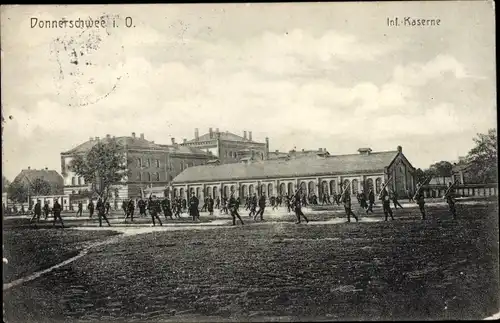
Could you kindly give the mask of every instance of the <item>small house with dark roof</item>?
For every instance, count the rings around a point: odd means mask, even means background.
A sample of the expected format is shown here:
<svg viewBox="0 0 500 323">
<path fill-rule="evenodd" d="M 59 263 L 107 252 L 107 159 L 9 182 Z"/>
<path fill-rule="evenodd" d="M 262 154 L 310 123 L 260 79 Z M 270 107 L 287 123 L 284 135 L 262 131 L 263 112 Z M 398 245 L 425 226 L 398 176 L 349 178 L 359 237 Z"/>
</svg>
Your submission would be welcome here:
<svg viewBox="0 0 500 323">
<path fill-rule="evenodd" d="M 194 138 L 190 140 L 184 139 L 182 145 L 180 146 L 197 148 L 213 154 L 219 160 L 221 164 L 232 163 L 237 163 L 250 157 L 255 160 L 267 160 L 269 151 L 269 138 L 265 137 L 265 142 L 259 142 L 254 140 L 252 136 L 252 131 L 243 131 L 243 137 L 228 131 L 219 131 L 219 128 L 213 129 L 209 127 L 209 131 L 203 135 L 199 135 L 199 131 L 197 127 L 194 132 Z"/>
<path fill-rule="evenodd" d="M 350 194 L 356 194 L 362 190 L 366 192 L 371 188 L 378 194 L 381 188 L 381 184 L 391 178 L 388 187 L 402 196 L 406 194 L 406 190 L 414 191 L 415 183 L 415 169 L 404 155 L 400 146 L 394 151 L 373 152 L 368 148 L 359 149 L 357 154 L 337 155 L 325 154 L 323 148 L 320 153 L 299 158 L 285 158 L 216 165 L 204 165 L 190 168 L 183 171 L 172 181 L 171 192 L 173 196 L 185 197 L 194 192 L 201 198 L 210 195 L 214 197 L 235 194 L 241 197 L 263 193 L 267 196 L 292 194 L 299 186 L 304 193 L 320 196 L 324 194 L 331 195 L 340 192 L 340 184 L 349 185 Z"/>
<path fill-rule="evenodd" d="M 160 144 L 147 140 L 142 132 L 138 137 L 134 132 L 129 136 L 122 136 L 118 137 L 107 135 L 103 138 L 95 137 L 67 151 L 61 153 L 61 168 L 64 179 L 64 189 L 66 193 L 84 200 L 88 198 L 89 185 L 71 169 L 71 162 L 76 155 L 88 153 L 98 142 L 105 143 L 114 140 L 123 148 L 129 162 L 128 167 L 128 177 L 116 185 L 113 200 L 120 201 L 124 199 L 140 197 L 144 189 L 148 187 L 165 187 L 176 176 L 184 170 L 190 167 L 206 164 L 208 160 L 214 159 L 213 155 L 195 147 L 183 146 L 175 142 L 172 137 L 172 145 Z"/>
<path fill-rule="evenodd" d="M 57 171 L 46 168 L 42 169 L 33 169 L 29 166 L 27 169 L 23 169 L 14 179 L 13 183 L 19 183 L 27 187 L 31 187 L 35 180 L 40 179 L 46 181 L 50 186 L 50 194 L 54 195 L 58 194 L 62 194 L 63 190 L 64 182 L 63 178 Z"/>
</svg>

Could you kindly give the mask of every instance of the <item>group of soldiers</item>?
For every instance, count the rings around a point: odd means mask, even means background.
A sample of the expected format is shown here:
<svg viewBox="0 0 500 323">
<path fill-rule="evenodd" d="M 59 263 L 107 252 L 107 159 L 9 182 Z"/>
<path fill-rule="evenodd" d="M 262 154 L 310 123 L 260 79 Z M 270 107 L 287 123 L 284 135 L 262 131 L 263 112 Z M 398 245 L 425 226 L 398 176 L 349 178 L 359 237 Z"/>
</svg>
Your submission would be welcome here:
<svg viewBox="0 0 500 323">
<path fill-rule="evenodd" d="M 122 208 L 126 222 L 129 217 L 133 223 L 135 210 L 139 209 L 139 216 L 146 217 L 148 211 L 154 227 L 157 221 L 161 227 L 163 225 L 159 215 L 163 214 L 166 219 L 180 218 L 182 213 L 187 211 L 194 222 L 200 220 L 200 211 L 205 211 L 212 215 L 215 209 L 219 209 L 221 213 L 230 214 L 235 225 L 237 219 L 244 224 L 239 212 L 241 202 L 240 197 L 235 197 L 233 192 L 229 198 L 225 196 L 213 198 L 207 195 L 201 208 L 199 200 L 193 192 L 189 199 L 175 197 L 172 201 L 168 198 L 159 199 L 153 195 L 146 199 L 141 198 L 137 200 L 131 199 L 122 202 Z M 281 207 L 284 203 L 289 213 L 293 210 L 297 219 L 296 224 L 301 223 L 301 219 L 308 220 L 302 211 L 302 207 L 312 204 L 318 204 L 314 194 L 308 196 L 302 193 L 301 189 L 297 189 L 294 194 L 281 196 L 270 196 L 269 202 L 273 210 Z M 347 186 L 343 186 L 339 194 L 333 194 L 333 202 L 330 202 L 330 197 L 325 194 L 322 199 L 322 203 L 342 204 L 346 214 L 347 222 L 351 222 L 351 215 L 356 221 L 360 220 L 353 211 L 351 197 Z M 263 222 L 267 199 L 265 194 L 261 194 L 258 198 L 256 193 L 245 198 L 245 211 L 249 211 L 249 217 Z M 383 184 L 377 199 L 382 201 L 382 206 L 386 222 L 390 218 L 394 221 L 394 215 L 390 205 L 392 201 L 394 209 L 403 208 L 399 202 L 397 193 L 389 189 Z M 43 207 L 39 200 L 34 206 L 34 214 L 31 220 L 39 222 L 42 212 L 46 220 L 52 211 L 54 217 L 53 227 L 59 219 L 63 228 L 64 224 L 61 215 L 62 206 L 56 200 L 51 210 L 47 201 Z M 111 227 L 108 217 L 111 208 L 110 203 L 99 198 L 96 204 L 92 201 L 86 206 L 91 219 L 96 209 L 100 227 L 103 219 Z M 367 214 L 373 211 L 376 199 L 374 191 L 371 187 L 367 195 L 362 191 L 356 195 L 360 207 Z M 413 196 L 407 192 L 409 202 L 416 202 L 422 215 L 422 219 L 426 218 L 424 193 L 420 190 L 422 185 L 418 184 L 416 192 Z M 447 191 L 444 196 L 454 220 L 457 215 L 452 190 L 454 184 L 449 183 Z M 83 203 L 79 202 L 76 216 L 81 216 L 83 212 Z"/>
</svg>

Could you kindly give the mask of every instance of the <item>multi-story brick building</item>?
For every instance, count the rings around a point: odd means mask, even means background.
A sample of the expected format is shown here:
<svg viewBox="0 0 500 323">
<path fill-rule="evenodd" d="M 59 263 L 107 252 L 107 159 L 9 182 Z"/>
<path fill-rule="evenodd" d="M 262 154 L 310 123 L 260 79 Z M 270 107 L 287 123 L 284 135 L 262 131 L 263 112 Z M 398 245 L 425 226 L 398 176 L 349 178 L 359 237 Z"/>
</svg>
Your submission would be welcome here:
<svg viewBox="0 0 500 323">
<path fill-rule="evenodd" d="M 255 193 L 259 194 L 263 192 L 267 196 L 293 194 L 296 188 L 300 187 L 304 193 L 315 194 L 319 196 L 326 193 L 330 195 L 339 192 L 341 184 L 349 184 L 349 190 L 353 194 L 373 188 L 376 193 L 380 192 L 381 184 L 392 177 L 389 186 L 401 196 L 405 195 L 406 190 L 414 191 L 415 185 L 415 169 L 402 153 L 402 149 L 399 145 L 396 151 L 374 152 L 369 148 L 360 148 L 357 154 L 331 156 L 323 149 L 314 156 L 309 155 L 301 158 L 284 158 L 246 163 L 238 163 L 215 165 L 204 165 L 187 169 L 177 176 L 172 182 L 172 195 L 184 197 L 193 192 L 203 199 L 208 194 L 212 196 L 228 196 L 233 192 L 236 196 L 245 197 Z"/>
<path fill-rule="evenodd" d="M 198 129 L 195 128 L 194 139 L 190 140 L 184 139 L 181 145 L 185 147 L 191 147 L 200 149 L 207 152 L 211 152 L 219 161 L 221 164 L 234 163 L 241 161 L 242 159 L 267 160 L 269 152 L 269 138 L 265 137 L 265 143 L 254 141 L 252 137 L 252 131 L 249 131 L 247 137 L 247 131 L 243 131 L 243 137 L 227 131 L 220 132 L 218 127 L 214 132 L 210 127 L 209 132 L 200 136 Z"/>
<path fill-rule="evenodd" d="M 99 137 L 91 138 L 87 141 L 68 151 L 61 153 L 61 167 L 64 180 L 64 193 L 72 195 L 76 198 L 81 195 L 82 199 L 86 199 L 85 191 L 89 191 L 89 184 L 85 182 L 83 178 L 77 176 L 71 168 L 71 162 L 76 155 L 86 153 L 98 142 L 109 142 L 112 138 L 123 148 L 128 162 L 128 176 L 115 186 L 113 199 L 120 201 L 131 197 L 136 198 L 141 196 L 141 190 L 150 187 L 166 187 L 174 177 L 189 167 L 206 164 L 210 160 L 214 158 L 211 154 L 196 148 L 178 145 L 173 138 L 171 145 L 158 144 L 153 141 L 146 140 L 143 133 L 138 137 L 132 132 L 132 136 L 112 137 L 108 135 L 101 139 Z"/>
</svg>

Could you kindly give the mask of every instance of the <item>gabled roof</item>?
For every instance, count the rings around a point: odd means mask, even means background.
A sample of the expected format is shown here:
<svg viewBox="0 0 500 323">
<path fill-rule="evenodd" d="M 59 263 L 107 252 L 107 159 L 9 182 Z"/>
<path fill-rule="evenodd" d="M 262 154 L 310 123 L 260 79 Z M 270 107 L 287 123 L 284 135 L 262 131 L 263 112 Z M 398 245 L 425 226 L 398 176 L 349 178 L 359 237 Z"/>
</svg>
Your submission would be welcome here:
<svg viewBox="0 0 500 323">
<path fill-rule="evenodd" d="M 64 180 L 62 176 L 58 172 L 54 170 L 43 169 L 39 170 L 35 169 L 23 169 L 15 178 L 13 182 L 21 182 L 27 179 L 31 184 L 35 180 L 40 178 L 48 182 L 52 186 L 57 186 L 58 188 L 62 188 L 64 184 Z"/>
<path fill-rule="evenodd" d="M 252 140 L 246 139 L 245 138 L 230 132 L 226 131 L 227 132 L 219 132 L 221 141 L 222 140 L 239 141 L 253 143 L 259 143 L 257 142 Z M 204 135 L 199 136 L 198 140 L 194 139 L 188 141 L 188 143 L 192 143 L 202 141 L 208 141 L 217 139 L 217 132 L 213 132 L 212 134 L 212 138 L 210 138 L 210 133 L 202 134 Z"/>
<path fill-rule="evenodd" d="M 355 173 L 366 173 L 383 171 L 394 159 L 398 155 L 398 151 L 389 151 L 387 152 L 377 152 L 366 155 L 357 154 L 347 155 L 330 156 L 323 158 L 314 157 L 285 160 L 272 160 L 258 161 L 246 164 L 242 163 L 223 164 L 218 166 L 208 165 L 197 166 L 188 168 L 173 179 L 173 183 L 220 181 L 233 180 L 275 178 L 286 177 L 299 177 L 326 175 L 337 175 Z"/>
<path fill-rule="evenodd" d="M 95 146 L 98 142 L 107 143 L 114 139 L 120 146 L 125 146 L 129 149 L 135 149 L 139 150 L 143 149 L 152 150 L 158 150 L 167 152 L 172 153 L 187 154 L 210 155 L 210 154 L 202 150 L 197 148 L 178 145 L 169 145 L 157 144 L 151 141 L 139 137 L 123 136 L 113 138 L 109 137 L 105 137 L 98 140 L 96 139 L 89 140 L 81 144 L 74 148 L 62 153 L 63 154 L 74 154 L 83 153 L 87 152 Z"/>
</svg>

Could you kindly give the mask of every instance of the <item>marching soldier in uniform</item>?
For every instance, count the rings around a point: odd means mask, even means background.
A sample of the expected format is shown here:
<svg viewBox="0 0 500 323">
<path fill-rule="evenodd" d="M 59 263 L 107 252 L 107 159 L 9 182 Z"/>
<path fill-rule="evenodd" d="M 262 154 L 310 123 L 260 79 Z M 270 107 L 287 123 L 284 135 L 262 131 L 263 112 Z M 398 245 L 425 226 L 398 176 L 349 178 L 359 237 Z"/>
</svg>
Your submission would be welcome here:
<svg viewBox="0 0 500 323">
<path fill-rule="evenodd" d="M 287 194 L 285 197 L 285 203 L 289 214 L 291 211 L 291 200 L 289 196 Z"/>
<path fill-rule="evenodd" d="M 226 196 L 225 195 L 222 199 L 222 205 L 221 212 L 226 214 L 230 213 L 228 211 L 227 203 L 228 205 L 228 200 Z"/>
<path fill-rule="evenodd" d="M 109 212 L 111 208 L 111 206 L 108 200 L 105 204 L 105 214 L 108 215 L 109 215 Z"/>
<path fill-rule="evenodd" d="M 256 193 L 254 193 L 250 200 L 250 210 L 249 217 L 252 217 L 253 214 L 255 217 L 256 213 L 257 201 Z"/>
<path fill-rule="evenodd" d="M 124 213 L 124 215 L 126 218 L 128 214 L 127 210 L 128 202 L 124 200 L 122 203 L 122 209 Z"/>
<path fill-rule="evenodd" d="M 83 205 L 81 201 L 79 201 L 78 204 L 78 208 L 76 216 L 82 216 L 83 214 Z"/>
<path fill-rule="evenodd" d="M 398 196 L 396 191 L 393 191 L 391 195 L 395 210 L 396 208 L 397 210 L 397 206 L 400 206 L 398 207 L 403 208 L 399 202 L 398 201 Z"/>
<path fill-rule="evenodd" d="M 170 200 L 166 197 L 162 200 L 161 205 L 165 219 L 167 219 L 167 215 L 171 219 L 173 220 L 172 212 L 170 202 Z"/>
<path fill-rule="evenodd" d="M 415 200 L 419 207 L 420 211 L 422 215 L 422 220 L 425 220 L 426 216 L 425 209 L 425 202 L 424 195 L 422 192 L 418 192 L 415 198 Z M 412 199 L 413 201 L 413 197 L 411 197 Z"/>
<path fill-rule="evenodd" d="M 271 196 L 270 199 L 270 203 L 272 207 L 272 209 L 273 211 L 276 207 L 276 198 L 273 196 Z"/>
<path fill-rule="evenodd" d="M 89 214 L 89 218 L 93 218 L 92 217 L 94 213 L 94 205 L 93 200 L 90 200 L 89 204 L 88 205 Z"/>
<path fill-rule="evenodd" d="M 215 203 L 213 198 L 212 198 L 210 194 L 207 201 L 207 209 L 209 213 L 209 215 L 213 215 L 214 207 L 214 203 Z"/>
<path fill-rule="evenodd" d="M 229 200 L 229 210 L 232 217 L 233 223 L 232 225 L 236 225 L 236 216 L 240 221 L 243 226 L 244 224 L 238 212 L 238 208 L 239 206 L 237 200 L 235 199 L 233 194 L 232 194 Z"/>
<path fill-rule="evenodd" d="M 372 210 L 374 203 L 375 205 L 375 196 L 372 188 L 371 187 L 369 191 L 368 198 L 369 204 L 367 209 L 366 212 L 367 215 L 370 210 L 372 214 L 373 212 L 373 208 Z"/>
<path fill-rule="evenodd" d="M 156 201 L 156 197 L 153 199 L 150 195 L 148 202 L 149 202 L 148 205 L 149 212 L 151 216 L 153 224 L 153 226 L 156 226 L 155 219 L 156 217 L 161 227 L 162 225 L 162 223 L 158 215 L 159 211 L 161 211 L 161 208 L 157 200 Z"/>
<path fill-rule="evenodd" d="M 383 205 L 383 211 L 385 215 L 385 221 L 389 220 L 388 219 L 389 214 L 390 215 L 392 220 L 394 220 L 393 214 L 391 209 L 390 206 L 390 197 L 386 187 L 385 186 L 382 190 L 381 194 L 381 198 Z"/>
<path fill-rule="evenodd" d="M 138 209 L 139 207 L 140 216 L 147 216 L 146 211 L 146 203 L 141 197 L 137 203 Z"/>
<path fill-rule="evenodd" d="M 176 200 L 176 209 L 175 214 L 179 219 L 182 212 L 182 202 L 179 196 Z"/>
<path fill-rule="evenodd" d="M 208 197 L 205 197 L 204 202 L 200 211 L 203 212 L 203 211 L 207 211 Z"/>
<path fill-rule="evenodd" d="M 59 219 L 63 228 L 64 228 L 64 224 L 61 215 L 62 208 L 58 201 L 59 200 L 55 200 L 53 207 L 53 213 L 54 219 L 53 226 L 54 228 L 57 220 L 58 219 Z"/>
<path fill-rule="evenodd" d="M 448 191 L 446 195 L 444 197 L 449 207 L 449 210 L 453 216 L 453 219 L 456 219 L 457 214 L 456 213 L 455 200 L 452 194 L 453 194 L 452 190 L 454 190 L 451 188 L 453 184 L 450 182 L 448 186 Z"/>
<path fill-rule="evenodd" d="M 131 197 L 128 202 L 128 205 L 124 200 L 124 204 L 125 202 L 126 204 L 124 209 L 128 212 L 127 213 L 125 217 L 125 221 L 130 216 L 132 223 L 133 221 L 134 214 L 135 208 L 135 204 L 133 199 Z"/>
<path fill-rule="evenodd" d="M 245 210 L 249 210 L 250 206 L 250 198 L 248 195 L 245 200 Z"/>
<path fill-rule="evenodd" d="M 351 222 L 350 218 L 351 214 L 355 219 L 357 223 L 358 221 L 358 217 L 352 212 L 351 203 L 351 199 L 350 195 L 348 191 L 346 191 L 342 196 L 342 200 L 347 217 L 347 222 Z"/>
<path fill-rule="evenodd" d="M 99 222 L 99 226 L 102 227 L 102 217 L 107 222 L 108 226 L 111 226 L 106 216 L 106 207 L 101 198 L 99 198 L 97 203 L 96 206 L 98 217 Z"/>
<path fill-rule="evenodd" d="M 34 214 L 30 221 L 30 222 L 34 220 L 36 218 L 38 223 L 40 221 L 41 213 L 42 213 L 42 209 L 40 200 L 37 200 L 37 202 L 34 207 Z"/>
<path fill-rule="evenodd" d="M 259 210 L 254 216 L 254 221 L 258 218 L 256 217 L 260 215 L 260 220 L 263 221 L 263 214 L 265 209 L 266 203 L 266 198 L 264 193 L 262 193 L 260 197 L 258 202 L 259 206 Z"/>
<path fill-rule="evenodd" d="M 281 207 L 282 206 L 282 202 L 283 198 L 282 195 L 278 195 L 277 200 L 277 206 Z"/>
<path fill-rule="evenodd" d="M 192 194 L 192 196 L 189 201 L 189 212 L 193 219 L 194 222 L 197 218 L 199 221 L 200 217 L 198 208 L 199 204 L 199 200 L 195 195 L 194 191 Z"/>
<path fill-rule="evenodd" d="M 218 195 L 216 198 L 216 203 L 215 207 L 216 209 L 220 209 L 220 198 Z"/>
<path fill-rule="evenodd" d="M 301 200 L 303 200 L 300 196 L 300 189 L 298 189 L 294 197 L 294 210 L 297 218 L 297 222 L 294 223 L 296 224 L 300 224 L 301 222 L 301 215 L 305 220 L 307 224 L 309 222 L 307 218 L 303 213 L 301 209 Z"/>
<path fill-rule="evenodd" d="M 364 192 L 363 189 L 359 195 L 359 201 L 360 205 L 363 210 L 368 208 L 367 202 L 366 201 L 366 197 Z"/>
</svg>

